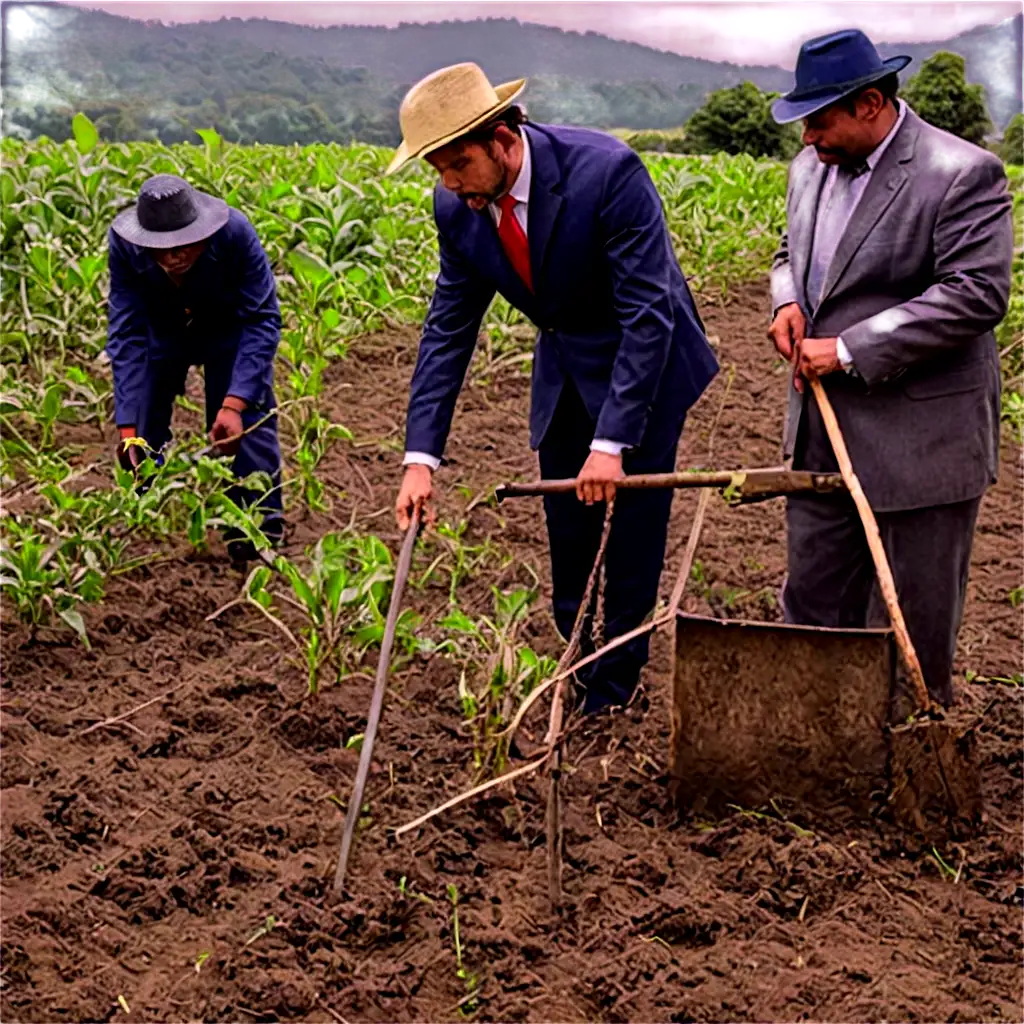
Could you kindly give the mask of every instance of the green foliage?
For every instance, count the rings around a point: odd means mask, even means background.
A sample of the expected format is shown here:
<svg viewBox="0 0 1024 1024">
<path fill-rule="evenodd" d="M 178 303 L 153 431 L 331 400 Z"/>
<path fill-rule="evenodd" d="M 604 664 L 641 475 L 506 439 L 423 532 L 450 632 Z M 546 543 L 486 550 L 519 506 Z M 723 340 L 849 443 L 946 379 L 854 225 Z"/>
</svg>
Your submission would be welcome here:
<svg viewBox="0 0 1024 1024">
<path fill-rule="evenodd" d="M 336 681 L 369 646 L 379 647 L 383 636 L 394 571 L 393 559 L 387 546 L 376 536 L 357 537 L 328 532 L 306 551 L 308 565 L 305 569 L 280 555 L 272 561 L 274 573 L 267 565 L 258 566 L 249 576 L 243 592 L 246 601 L 258 609 L 282 631 L 305 663 L 310 694 L 318 693 L 324 671 L 330 668 Z M 420 618 L 408 608 L 398 618 L 395 639 L 398 657 L 409 657 L 425 647 L 415 634 Z M 275 597 L 302 613 L 301 642 L 275 613 Z M 290 595 L 272 587 L 279 578 L 291 588 Z"/>
<path fill-rule="evenodd" d="M 690 152 L 689 144 L 685 135 L 681 132 L 646 130 L 648 131 L 634 132 L 623 135 L 623 140 L 637 152 L 675 153 L 680 154 Z"/>
<path fill-rule="evenodd" d="M 933 125 L 981 146 L 992 125 L 986 105 L 984 87 L 967 83 L 964 57 L 942 50 L 924 62 L 918 72 L 906 83 L 901 94 L 918 115 Z"/>
<path fill-rule="evenodd" d="M 498 773 L 504 767 L 508 752 L 506 739 L 499 735 L 534 687 L 553 673 L 556 664 L 553 659 L 541 656 L 517 638 L 538 595 L 536 590 L 521 588 L 506 592 L 493 587 L 494 613 L 473 618 L 454 605 L 438 626 L 449 638 L 435 649 L 455 655 L 462 666 L 458 691 L 464 717 L 469 725 L 474 739 L 474 761 L 479 774 Z"/>
<path fill-rule="evenodd" d="M 1017 113 L 1006 128 L 999 149 L 999 154 L 1002 160 L 1008 165 L 1021 166 L 1024 162 L 1024 113 Z"/>
<path fill-rule="evenodd" d="M 788 159 L 799 151 L 800 141 L 797 129 L 791 125 L 778 125 L 771 116 L 771 104 L 777 93 L 764 93 L 752 82 L 747 81 L 735 86 L 713 92 L 702 107 L 693 114 L 686 125 L 686 135 L 692 151 L 708 153 L 718 152 L 784 159 Z"/>
</svg>

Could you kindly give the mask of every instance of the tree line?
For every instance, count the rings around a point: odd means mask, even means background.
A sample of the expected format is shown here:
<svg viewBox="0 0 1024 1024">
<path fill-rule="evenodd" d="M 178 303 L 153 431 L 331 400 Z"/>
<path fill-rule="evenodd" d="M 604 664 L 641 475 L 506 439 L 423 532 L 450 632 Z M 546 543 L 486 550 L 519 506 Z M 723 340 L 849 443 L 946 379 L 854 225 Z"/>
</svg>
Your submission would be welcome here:
<svg viewBox="0 0 1024 1024">
<path fill-rule="evenodd" d="M 736 86 L 714 91 L 677 132 L 644 131 L 627 135 L 626 140 L 637 150 L 688 153 L 710 153 L 722 151 L 733 154 L 746 153 L 759 158 L 791 159 L 801 148 L 799 125 L 778 125 L 771 116 L 771 106 L 778 93 L 761 91 L 754 83 L 745 82 Z M 906 81 L 899 94 L 917 114 L 930 123 L 978 145 L 990 144 L 1008 164 L 1021 164 L 1024 159 L 1024 114 L 1016 113 L 998 142 L 992 138 L 994 127 L 987 106 L 983 86 L 966 82 L 965 60 L 957 54 L 941 51 L 924 62 L 917 73 Z"/>
</svg>

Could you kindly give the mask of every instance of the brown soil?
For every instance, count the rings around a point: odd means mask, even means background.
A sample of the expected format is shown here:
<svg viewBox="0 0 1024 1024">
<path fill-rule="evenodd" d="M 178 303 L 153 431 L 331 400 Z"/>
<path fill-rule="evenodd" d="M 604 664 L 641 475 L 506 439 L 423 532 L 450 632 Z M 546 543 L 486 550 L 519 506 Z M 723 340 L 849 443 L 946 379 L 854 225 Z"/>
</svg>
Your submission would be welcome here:
<svg viewBox="0 0 1024 1024">
<path fill-rule="evenodd" d="M 196 557 L 183 545 L 163 561 L 113 581 L 107 601 L 87 614 L 91 653 L 57 633 L 31 638 L 7 619 L 3 639 L 3 1020 L 447 1020 L 451 1019 L 661 1021 L 746 1020 L 1021 1020 L 1021 910 L 1022 690 L 988 680 L 963 686 L 964 700 L 985 710 L 979 741 L 987 812 L 978 837 L 932 850 L 885 824 L 737 812 L 717 820 L 678 819 L 667 797 L 669 671 L 666 640 L 657 638 L 643 696 L 628 712 L 587 725 L 570 741 L 566 787 L 566 910 L 554 918 L 547 906 L 543 779 L 493 792 L 396 842 L 388 833 L 472 784 L 472 744 L 460 719 L 456 663 L 437 656 L 403 665 L 391 682 L 366 800 L 370 807 L 349 868 L 352 896 L 335 905 L 329 896 L 343 813 L 358 756 L 343 743 L 364 728 L 373 664 L 313 699 L 273 627 L 245 607 L 205 619 L 237 595 L 241 579 L 215 554 Z M 398 474 L 404 399 L 417 336 L 405 331 L 359 340 L 335 371 L 336 418 L 356 431 L 355 447 L 335 446 L 323 474 L 336 498 L 332 515 L 299 517 L 287 550 L 295 554 L 328 528 L 375 530 L 397 551 L 390 509 Z M 764 341 L 766 296 L 759 286 L 705 316 L 735 377 L 719 416 L 727 372 L 690 416 L 679 465 L 706 465 L 709 431 L 717 419 L 713 461 L 720 466 L 777 464 L 785 379 Z M 1007 598 L 1022 578 L 1019 451 L 1007 444 L 1001 482 L 984 501 L 958 667 L 990 679 L 1020 672 L 1020 617 Z M 734 510 L 714 501 L 698 552 L 704 580 L 690 585 L 689 611 L 771 619 L 785 561 L 780 502 Z M 536 473 L 526 442 L 527 381 L 501 376 L 467 390 L 459 406 L 447 470 L 440 476 L 442 515 L 453 522 L 489 484 Z M 492 537 L 513 559 L 489 563 L 460 593 L 470 611 L 490 608 L 490 586 L 546 575 L 545 536 L 538 502 L 529 500 L 469 512 L 469 543 Z M 675 505 L 665 593 L 684 545 L 697 495 L 683 494 Z M 448 884 L 457 886 L 465 970 L 478 979 L 475 1008 L 456 965 Z M 446 604 L 447 582 L 412 590 L 407 598 L 428 624 Z M 545 611 L 531 621 L 531 642 L 557 655 L 556 635 Z M 120 724 L 84 730 L 158 697 Z M 941 870 L 936 853 L 958 874 L 955 881 Z M 258 935 L 270 914 L 278 926 Z"/>
</svg>

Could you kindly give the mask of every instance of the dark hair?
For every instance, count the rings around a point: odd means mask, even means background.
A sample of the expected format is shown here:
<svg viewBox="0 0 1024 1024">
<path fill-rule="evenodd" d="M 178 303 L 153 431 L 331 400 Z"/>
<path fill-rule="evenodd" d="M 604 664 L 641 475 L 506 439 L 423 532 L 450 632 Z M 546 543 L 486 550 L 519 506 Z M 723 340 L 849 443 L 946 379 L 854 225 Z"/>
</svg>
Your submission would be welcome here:
<svg viewBox="0 0 1024 1024">
<path fill-rule="evenodd" d="M 855 113 L 857 100 L 868 90 L 877 90 L 882 94 L 884 103 L 893 102 L 897 95 L 899 87 L 898 73 L 892 72 L 881 79 L 868 85 L 839 101 L 839 105 L 852 115 Z"/>
<path fill-rule="evenodd" d="M 497 128 L 502 125 L 517 135 L 521 135 L 521 125 L 527 122 L 527 114 L 525 108 L 518 104 L 513 104 L 494 118 L 459 138 L 458 142 L 469 143 L 488 143 L 493 140 Z"/>
</svg>

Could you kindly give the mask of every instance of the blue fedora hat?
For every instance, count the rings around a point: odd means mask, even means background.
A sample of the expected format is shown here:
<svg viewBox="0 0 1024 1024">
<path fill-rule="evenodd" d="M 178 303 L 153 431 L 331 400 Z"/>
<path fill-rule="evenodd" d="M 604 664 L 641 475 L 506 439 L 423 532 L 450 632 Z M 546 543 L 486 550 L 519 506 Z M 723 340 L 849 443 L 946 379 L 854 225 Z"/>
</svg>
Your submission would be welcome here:
<svg viewBox="0 0 1024 1024">
<path fill-rule="evenodd" d="M 801 46 L 795 72 L 796 83 L 794 90 L 773 102 L 772 115 L 777 123 L 784 124 L 800 120 L 868 85 L 906 67 L 913 59 L 908 56 L 896 56 L 883 61 L 872 43 L 861 30 L 848 29 L 811 39 Z"/>
</svg>

